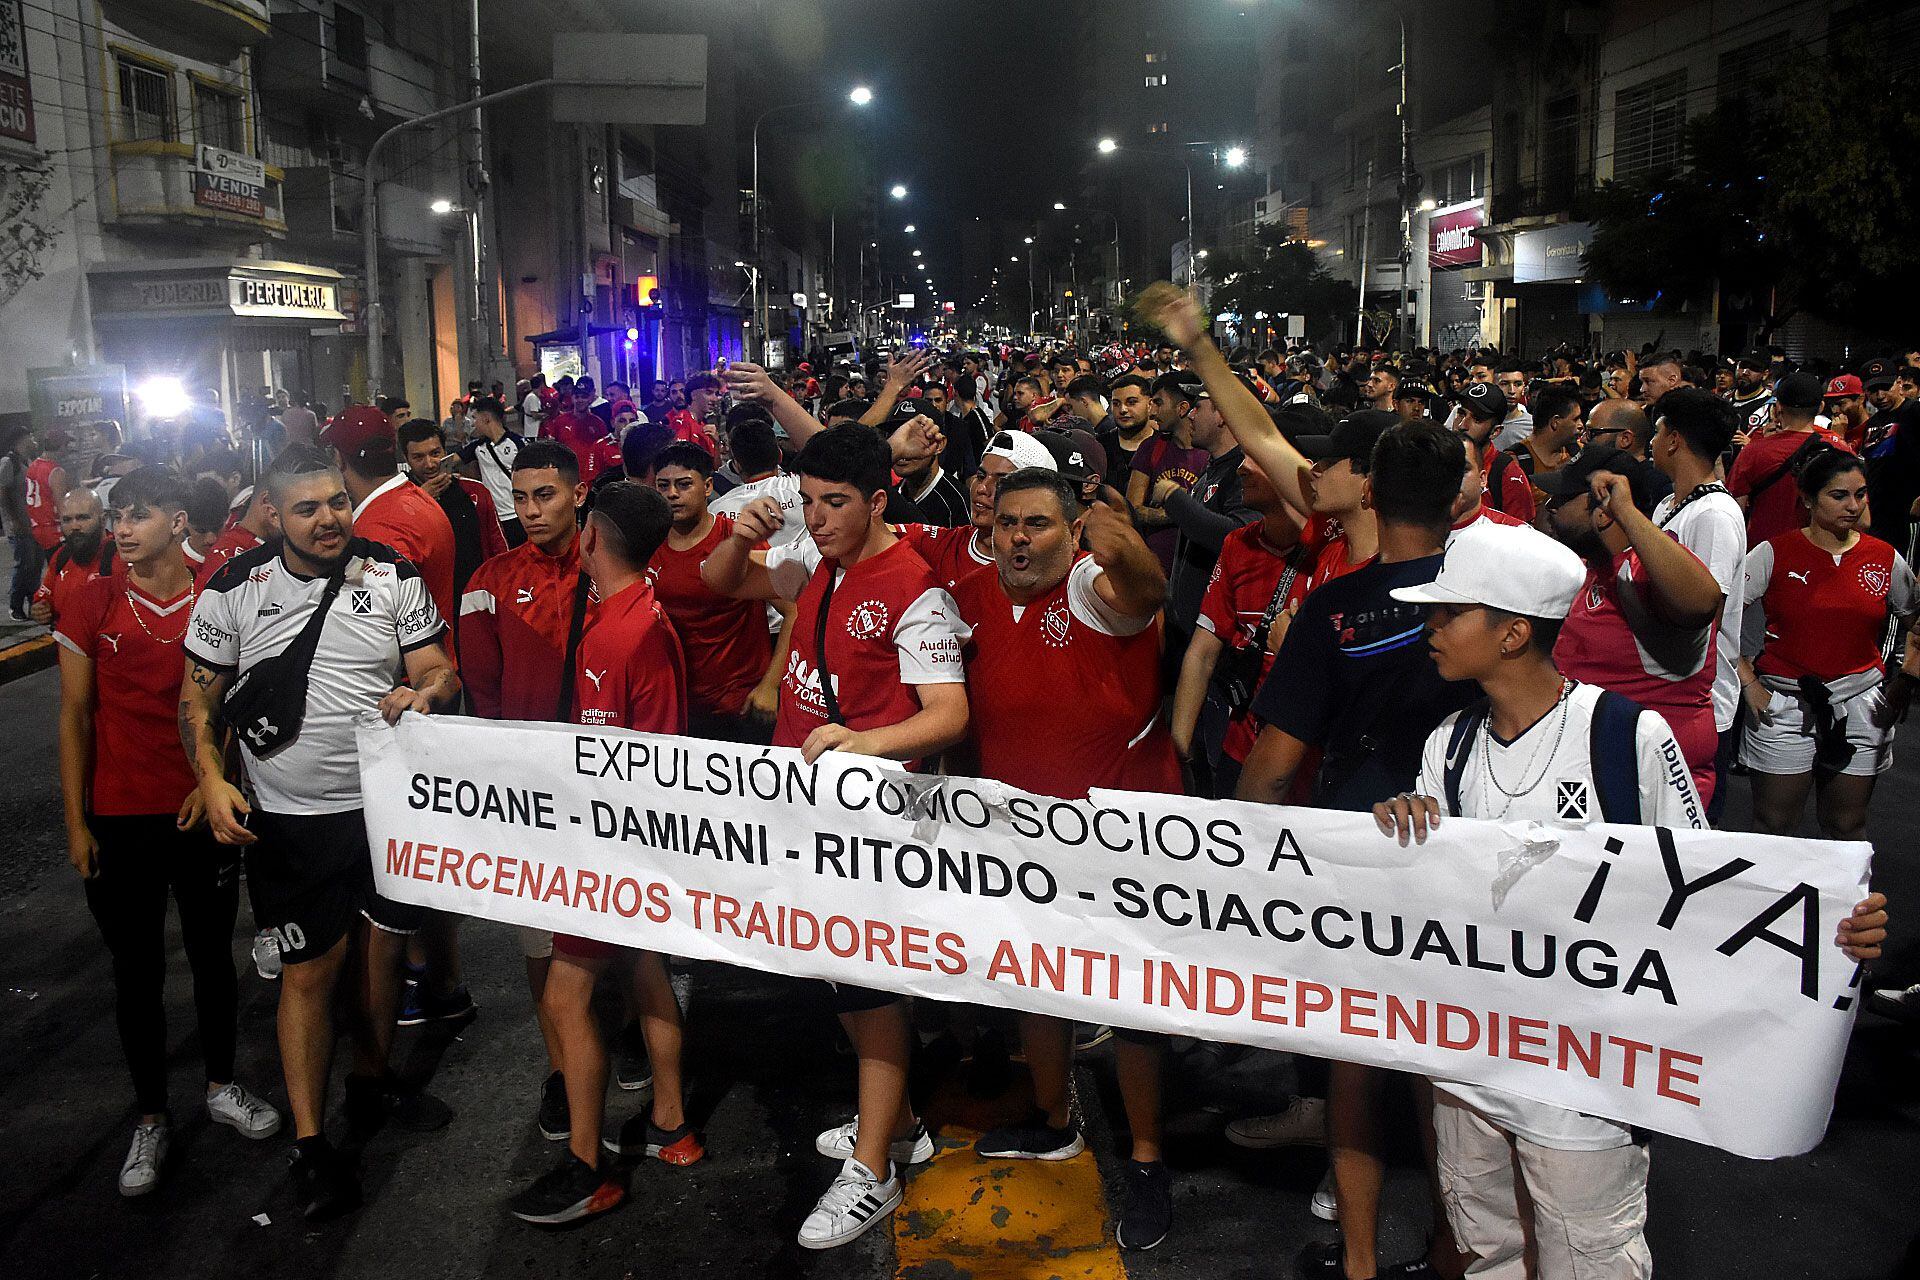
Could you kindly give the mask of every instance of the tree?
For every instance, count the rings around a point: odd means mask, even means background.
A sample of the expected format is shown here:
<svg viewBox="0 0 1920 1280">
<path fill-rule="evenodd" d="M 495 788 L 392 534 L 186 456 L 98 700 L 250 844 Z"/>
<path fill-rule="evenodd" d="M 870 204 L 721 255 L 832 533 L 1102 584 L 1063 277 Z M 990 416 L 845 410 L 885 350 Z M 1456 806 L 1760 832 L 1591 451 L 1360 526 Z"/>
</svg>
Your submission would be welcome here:
<svg viewBox="0 0 1920 1280">
<path fill-rule="evenodd" d="M 1732 99 L 1689 123 L 1679 171 L 1607 183 L 1596 193 L 1596 228 L 1586 263 L 1588 273 L 1618 297 L 1658 298 L 1663 306 L 1706 297 L 1716 287 L 1771 299 L 1765 328 L 1771 331 L 1802 309 L 1867 333 L 1904 334 L 1911 326 L 1909 301 L 1920 284 L 1920 193 L 1904 161 L 1920 148 L 1920 114 L 1903 79 L 1860 73 L 1877 62 L 1852 41 L 1826 55 L 1772 68 L 1766 78 L 1783 92 L 1758 100 Z"/>
<path fill-rule="evenodd" d="M 1274 224 L 1256 228 L 1250 249 L 1245 255 L 1215 259 L 1212 274 L 1215 283 L 1210 299 L 1214 313 L 1236 312 L 1247 326 L 1255 313 L 1305 315 L 1314 330 L 1337 330 L 1356 310 L 1358 299 L 1355 285 L 1331 276 L 1310 246 L 1291 237 L 1287 229 Z"/>
</svg>

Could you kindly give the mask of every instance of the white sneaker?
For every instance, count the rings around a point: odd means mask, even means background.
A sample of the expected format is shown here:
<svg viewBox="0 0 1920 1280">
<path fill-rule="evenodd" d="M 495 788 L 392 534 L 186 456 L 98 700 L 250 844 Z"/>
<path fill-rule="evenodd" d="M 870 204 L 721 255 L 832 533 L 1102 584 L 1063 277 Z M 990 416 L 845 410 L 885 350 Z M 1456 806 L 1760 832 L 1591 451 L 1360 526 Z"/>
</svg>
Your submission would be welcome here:
<svg viewBox="0 0 1920 1280">
<path fill-rule="evenodd" d="M 250 1139 L 265 1139 L 279 1132 L 283 1119 L 272 1106 L 235 1083 L 230 1083 L 207 1098 L 208 1109 L 213 1122 L 227 1125 Z"/>
<path fill-rule="evenodd" d="M 258 976 L 264 980 L 277 980 L 281 975 L 283 962 L 277 941 L 270 932 L 264 931 L 257 933 L 253 943 L 252 954 Z"/>
<path fill-rule="evenodd" d="M 147 1194 L 157 1186 L 169 1147 L 169 1131 L 167 1123 L 163 1121 L 138 1125 L 118 1179 L 120 1195 L 131 1197 Z"/>
<path fill-rule="evenodd" d="M 890 1166 L 885 1180 L 856 1160 L 848 1159 L 830 1187 L 801 1225 L 797 1240 L 801 1247 L 816 1250 L 833 1248 L 852 1241 L 876 1224 L 884 1220 L 900 1202 L 902 1194 L 901 1181 Z"/>
<path fill-rule="evenodd" d="M 1324 1146 L 1326 1141 L 1326 1101 L 1318 1098 L 1295 1097 L 1282 1112 L 1232 1121 L 1226 1126 L 1225 1135 L 1228 1141 L 1237 1146 L 1250 1149 L 1269 1149 L 1288 1146 Z"/>
<path fill-rule="evenodd" d="M 1315 1217 L 1328 1222 L 1338 1221 L 1338 1205 L 1333 1172 L 1330 1167 L 1313 1194 L 1310 1205 L 1310 1211 Z"/>
<path fill-rule="evenodd" d="M 896 1164 L 905 1165 L 923 1163 L 931 1159 L 936 1149 L 922 1121 L 916 1120 L 915 1128 L 909 1135 L 894 1139 L 889 1148 L 889 1158 Z M 816 1138 L 816 1149 L 821 1155 L 844 1162 L 852 1159 L 858 1136 L 858 1117 L 847 1123 L 822 1132 Z"/>
</svg>

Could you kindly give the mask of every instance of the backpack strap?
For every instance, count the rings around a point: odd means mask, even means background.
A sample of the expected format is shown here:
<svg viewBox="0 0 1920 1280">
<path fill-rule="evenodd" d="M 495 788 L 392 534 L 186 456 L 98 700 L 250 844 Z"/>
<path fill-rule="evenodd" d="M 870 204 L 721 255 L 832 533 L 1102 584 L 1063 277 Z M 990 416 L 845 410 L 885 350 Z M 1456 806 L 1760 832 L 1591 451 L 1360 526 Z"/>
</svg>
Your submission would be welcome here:
<svg viewBox="0 0 1920 1280">
<path fill-rule="evenodd" d="M 1642 822 L 1639 769 L 1637 750 L 1637 725 L 1643 708 L 1620 694 L 1602 690 L 1596 702 L 1590 724 L 1590 757 L 1601 817 L 1609 823 L 1638 825 Z"/>
<path fill-rule="evenodd" d="M 1444 799 L 1448 816 L 1459 816 L 1461 811 L 1460 787 L 1466 764 L 1470 758 L 1474 740 L 1488 718 L 1490 704 L 1486 699 L 1482 699 L 1459 713 L 1450 735 L 1444 761 L 1443 778 Z"/>
</svg>

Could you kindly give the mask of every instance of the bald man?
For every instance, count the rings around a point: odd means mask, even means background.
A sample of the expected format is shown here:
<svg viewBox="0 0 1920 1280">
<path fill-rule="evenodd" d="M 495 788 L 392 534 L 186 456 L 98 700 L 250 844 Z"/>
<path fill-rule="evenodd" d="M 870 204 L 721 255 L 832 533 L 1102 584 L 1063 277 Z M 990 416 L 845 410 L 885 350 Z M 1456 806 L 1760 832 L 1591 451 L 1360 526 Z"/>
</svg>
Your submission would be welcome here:
<svg viewBox="0 0 1920 1280">
<path fill-rule="evenodd" d="M 1636 495 L 1644 494 L 1647 505 L 1642 513 L 1650 515 L 1653 508 L 1673 492 L 1672 481 L 1657 469 L 1647 456 L 1653 430 L 1647 414 L 1631 400 L 1602 400 L 1589 412 L 1588 421 L 1581 438 L 1582 447 L 1618 447 L 1635 458 L 1633 488 Z"/>
<path fill-rule="evenodd" d="M 51 556 L 41 584 L 33 596 L 29 614 L 34 622 L 51 625 L 61 612 L 62 604 L 80 584 L 112 572 L 115 554 L 112 539 L 105 535 L 102 502 L 90 488 L 76 485 L 59 502 L 58 515 L 62 541 Z"/>
</svg>

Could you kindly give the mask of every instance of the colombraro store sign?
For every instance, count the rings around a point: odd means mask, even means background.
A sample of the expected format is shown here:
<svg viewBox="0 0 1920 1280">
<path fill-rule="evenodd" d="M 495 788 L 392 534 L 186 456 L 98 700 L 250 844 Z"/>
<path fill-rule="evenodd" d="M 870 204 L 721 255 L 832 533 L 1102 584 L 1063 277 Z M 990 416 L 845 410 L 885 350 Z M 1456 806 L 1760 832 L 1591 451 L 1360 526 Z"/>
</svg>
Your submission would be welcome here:
<svg viewBox="0 0 1920 1280">
<path fill-rule="evenodd" d="M 1446 270 L 1479 266 L 1483 263 L 1484 245 L 1473 233 L 1486 224 L 1484 201 L 1477 200 L 1436 210 L 1429 215 L 1429 270 Z"/>
<path fill-rule="evenodd" d="M 382 894 L 427 907 L 753 969 L 1374 1064 L 1482 1085 L 1765 1158 L 1809 1151 L 1826 1129 L 1861 972 L 1831 941 L 1865 890 L 1870 846 L 1665 828 L 1447 820 L 1419 847 L 1380 835 L 1371 815 L 1111 791 L 1068 802 L 973 778 L 908 774 L 890 762 L 832 752 L 808 765 L 798 752 L 612 730 L 409 715 L 395 728 L 363 719 L 357 741 L 374 872 Z"/>
</svg>

